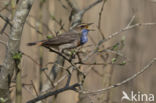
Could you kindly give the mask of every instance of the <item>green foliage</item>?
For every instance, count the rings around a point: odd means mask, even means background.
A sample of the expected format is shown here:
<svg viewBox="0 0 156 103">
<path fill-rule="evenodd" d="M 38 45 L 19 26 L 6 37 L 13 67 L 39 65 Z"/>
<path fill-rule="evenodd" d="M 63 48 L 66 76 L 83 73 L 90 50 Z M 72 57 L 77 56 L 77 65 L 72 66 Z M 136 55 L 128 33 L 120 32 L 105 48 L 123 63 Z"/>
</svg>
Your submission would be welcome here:
<svg viewBox="0 0 156 103">
<path fill-rule="evenodd" d="M 119 65 L 125 65 L 126 63 L 126 61 L 122 61 Z"/>
<path fill-rule="evenodd" d="M 7 100 L 3 98 L 0 98 L 0 103 L 5 103 Z"/>
<path fill-rule="evenodd" d="M 74 49 L 72 49 L 69 53 L 70 56 L 74 56 L 76 54 L 76 50 Z"/>
<path fill-rule="evenodd" d="M 116 43 L 112 48 L 112 50 L 118 50 L 120 44 L 118 43 Z"/>
<path fill-rule="evenodd" d="M 112 50 L 115 51 L 122 50 L 124 46 L 125 38 L 125 36 L 122 36 L 121 40 L 114 45 L 112 46 Z"/>
<path fill-rule="evenodd" d="M 51 35 L 47 35 L 47 39 L 50 39 L 54 37 Z"/>
<path fill-rule="evenodd" d="M 20 61 L 22 57 L 22 53 L 20 52 L 16 53 L 14 53 L 13 56 L 14 61 L 15 60 L 19 60 Z"/>
<path fill-rule="evenodd" d="M 71 51 L 72 54 L 75 54 L 76 52 L 75 48 L 74 50 L 73 48 Z"/>
<path fill-rule="evenodd" d="M 112 58 L 112 63 L 115 63 L 117 59 L 118 58 Z"/>
</svg>

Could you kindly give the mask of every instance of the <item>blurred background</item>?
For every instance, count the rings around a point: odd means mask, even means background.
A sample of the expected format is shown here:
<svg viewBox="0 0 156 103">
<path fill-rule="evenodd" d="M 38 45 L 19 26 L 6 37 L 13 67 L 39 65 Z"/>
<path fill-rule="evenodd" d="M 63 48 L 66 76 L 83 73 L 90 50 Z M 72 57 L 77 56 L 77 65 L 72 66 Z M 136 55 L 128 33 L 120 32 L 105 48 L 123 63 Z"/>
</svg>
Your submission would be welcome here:
<svg viewBox="0 0 156 103">
<path fill-rule="evenodd" d="M 26 45 L 27 43 L 44 39 L 46 39 L 48 35 L 53 37 L 59 34 L 69 30 L 71 23 L 69 19 L 71 12 L 72 8 L 68 4 L 66 0 L 35 0 L 34 4 L 28 17 L 24 27 L 20 47 L 20 51 L 24 52 L 20 66 L 22 73 L 22 99 L 23 103 L 41 94 L 46 90 L 51 87 L 50 81 L 47 79 L 47 75 L 53 81 L 57 81 L 67 72 L 62 69 L 54 70 L 54 62 L 60 58 L 54 53 L 49 52 L 47 49 L 38 46 L 30 47 Z M 91 90 L 96 90 L 104 88 L 122 81 L 131 76 L 143 68 L 150 60 L 156 56 L 156 39 L 155 41 L 156 35 L 155 36 L 156 25 L 150 26 L 139 26 L 133 29 L 128 30 L 121 33 L 116 37 L 106 42 L 101 46 L 100 45 L 100 50 L 107 49 L 113 50 L 121 53 L 125 57 L 119 56 L 115 53 L 110 52 L 106 52 L 98 53 L 86 61 L 93 62 L 104 63 L 104 65 L 80 65 L 80 70 L 87 73 L 86 78 L 83 85 L 84 89 Z M 107 38 L 111 34 L 119 31 L 127 25 L 133 16 L 136 16 L 132 24 L 139 23 L 156 23 L 156 0 L 107 0 L 105 3 L 101 2 L 88 10 L 84 15 L 81 22 L 90 23 L 95 23 L 90 27 L 96 30 L 89 33 L 89 42 L 81 49 L 85 52 L 82 57 L 85 57 L 95 46 L 103 37 Z M 142 93 L 151 93 L 156 95 L 156 82 L 155 78 L 156 70 L 155 71 L 156 64 L 153 64 L 152 67 L 140 75 L 140 76 L 125 84 L 96 95 L 87 95 L 79 93 L 72 91 L 66 91 L 57 95 L 51 97 L 41 102 L 50 103 L 121 103 L 121 97 L 123 96 L 121 91 L 126 91 L 128 94 L 132 91 L 136 92 L 140 91 Z M 0 14 L 1 14 L 12 19 L 13 11 L 14 7 L 9 0 L 0 0 Z M 97 0 L 69 0 L 74 4 L 82 10 Z M 11 32 L 8 25 L 3 34 L 0 34 L 0 40 L 7 42 L 7 35 Z M 0 64 L 2 64 L 5 57 L 5 46 L 0 44 Z M 12 101 L 15 103 L 15 86 L 14 79 L 10 87 Z M 72 74 L 71 84 L 78 82 L 77 75 L 78 75 L 75 70 Z M 65 84 L 66 80 L 65 78 L 64 80 L 51 90 L 55 90 L 62 87 Z M 101 25 L 100 30 L 98 29 L 99 21 L 99 14 L 103 6 L 100 24 Z M 0 29 L 2 29 L 5 23 L 1 18 L 0 21 Z M 68 63 L 64 62 L 63 68 L 68 67 Z M 129 103 L 131 102 L 124 100 L 122 103 Z M 142 103 L 149 103 L 147 102 L 139 102 Z M 102 31 L 103 36 L 100 33 Z"/>
</svg>

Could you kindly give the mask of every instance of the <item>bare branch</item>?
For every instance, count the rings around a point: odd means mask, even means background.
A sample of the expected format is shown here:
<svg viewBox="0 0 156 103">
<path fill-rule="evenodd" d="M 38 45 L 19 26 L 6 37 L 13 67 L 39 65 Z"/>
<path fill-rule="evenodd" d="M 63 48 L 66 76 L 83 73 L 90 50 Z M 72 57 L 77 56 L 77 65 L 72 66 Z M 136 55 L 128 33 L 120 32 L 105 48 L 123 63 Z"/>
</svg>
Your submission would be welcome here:
<svg viewBox="0 0 156 103">
<path fill-rule="evenodd" d="M 98 28 L 101 28 L 101 17 L 103 12 L 104 6 L 104 5 L 107 0 L 103 0 L 102 6 L 101 9 L 99 13 L 98 24 Z"/>
<path fill-rule="evenodd" d="M 3 8 L 0 9 L 0 13 L 1 12 L 6 9 L 7 9 L 10 3 L 10 1 L 8 1 Z"/>
<path fill-rule="evenodd" d="M 104 0 L 98 0 L 96 1 L 87 7 L 85 8 L 81 11 L 82 13 L 83 14 L 93 7 L 99 3 L 103 1 Z"/>
<path fill-rule="evenodd" d="M 71 60 L 69 59 L 61 53 L 47 46 L 46 47 L 48 50 L 49 48 L 49 51 L 53 52 L 59 55 L 60 56 L 61 56 L 66 60 L 69 62 L 71 62 Z"/>
<path fill-rule="evenodd" d="M 72 14 L 71 12 L 71 15 L 73 15 L 69 17 L 73 18 L 72 21 L 72 26 L 69 28 L 72 29 L 81 22 L 83 15 L 90 9 L 99 3 L 103 1 L 102 0 L 98 0 L 96 1 L 87 7 L 81 10 L 78 10 Z"/>
<path fill-rule="evenodd" d="M 0 18 L 2 18 L 5 22 L 4 26 L 3 27 L 0 32 L 0 34 L 3 34 L 8 24 L 11 26 L 12 26 L 12 25 L 9 19 L 7 18 L 9 17 L 6 17 L 1 14 L 0 13 Z"/>
<path fill-rule="evenodd" d="M 106 65 L 110 63 L 95 63 L 97 62 L 93 63 L 88 63 L 80 62 L 76 62 L 75 64 L 88 65 Z"/>
<path fill-rule="evenodd" d="M 87 56 L 82 60 L 84 61 L 88 59 L 90 57 L 92 56 L 90 55 L 94 55 L 98 50 L 100 45 L 104 44 L 103 43 L 108 41 L 111 40 L 111 39 L 116 37 L 123 32 L 126 31 L 133 29 L 140 26 L 149 26 L 156 25 L 156 23 L 138 23 L 131 25 L 130 25 L 133 21 L 131 20 L 135 20 L 133 18 L 135 17 L 133 16 L 129 23 L 128 24 L 128 25 L 116 32 L 109 35 L 109 36 L 104 39 L 99 41 L 95 48 L 92 52 L 87 55 L 89 56 Z"/>
<path fill-rule="evenodd" d="M 38 33 L 42 35 L 44 35 L 41 31 L 37 30 L 35 26 L 34 26 L 28 21 L 26 21 L 26 24 L 33 29 Z"/>
<path fill-rule="evenodd" d="M 22 51 L 19 52 L 23 53 L 21 54 L 27 57 L 36 64 L 40 67 L 41 65 L 35 60 L 33 58 Z"/>
<path fill-rule="evenodd" d="M 72 10 L 77 11 L 79 11 L 79 9 L 76 4 L 77 3 L 73 3 L 69 0 L 65 0 L 67 3 L 72 9 Z"/>
<path fill-rule="evenodd" d="M 49 32 L 52 34 L 54 34 L 53 30 L 52 32 L 48 25 L 41 21 L 40 22 L 48 31 Z M 38 30 L 37 31 L 36 28 L 36 27 L 32 25 L 29 21 L 27 21 L 25 22 L 29 23 L 29 25 L 38 32 L 39 31 L 40 34 L 44 34 Z M 37 21 L 33 15 L 28 15 L 30 16 L 28 17 L 34 19 L 37 23 Z"/>
<path fill-rule="evenodd" d="M 132 25 L 133 20 L 134 22 L 135 16 L 132 16 L 132 17 L 127 26 L 127 27 L 131 25 Z"/>
<path fill-rule="evenodd" d="M 61 0 L 58 0 L 63 8 L 69 11 L 70 10 L 66 7 L 67 6 L 63 4 Z"/>
<path fill-rule="evenodd" d="M 153 63 L 155 63 L 156 62 L 156 58 L 154 58 L 144 67 L 142 68 L 144 69 L 142 69 L 133 75 L 124 80 L 120 82 L 105 88 L 94 91 L 82 91 L 82 93 L 87 94 L 96 94 L 103 93 L 103 92 L 111 89 L 114 88 L 118 87 L 125 84 L 130 81 L 134 79 L 143 73 L 153 65 Z"/>
<path fill-rule="evenodd" d="M 98 25 L 98 29 L 100 33 L 102 38 L 105 39 L 103 32 L 102 34 L 101 25 L 101 19 L 104 7 L 104 3 L 105 4 L 107 0 L 103 0 L 102 6 L 100 12 L 99 12 Z"/>
<path fill-rule="evenodd" d="M 31 80 L 31 83 L 36 95 L 38 96 L 39 95 L 35 86 L 33 80 Z"/>
<path fill-rule="evenodd" d="M 81 85 L 77 83 L 76 84 L 66 87 L 59 89 L 58 89 L 55 91 L 50 92 L 43 95 L 37 97 L 27 102 L 28 103 L 34 103 L 38 101 L 42 100 L 50 96 L 52 96 L 60 93 L 68 90 L 75 90 L 77 86 L 78 87 Z"/>
<path fill-rule="evenodd" d="M 13 25 L 11 24 L 9 19 L 1 14 L 0 13 L 0 18 L 4 20 L 6 22 L 11 26 Z"/>
<path fill-rule="evenodd" d="M 0 41 L 1 45 L 2 44 L 7 48 L 8 48 L 8 44 L 1 40 Z"/>
<path fill-rule="evenodd" d="M 64 25 L 60 22 L 58 22 L 60 21 L 56 19 L 54 15 L 53 17 L 52 13 L 51 16 L 52 20 L 54 20 L 61 28 L 62 26 L 62 30 L 66 32 L 67 30 L 61 25 Z"/>
</svg>

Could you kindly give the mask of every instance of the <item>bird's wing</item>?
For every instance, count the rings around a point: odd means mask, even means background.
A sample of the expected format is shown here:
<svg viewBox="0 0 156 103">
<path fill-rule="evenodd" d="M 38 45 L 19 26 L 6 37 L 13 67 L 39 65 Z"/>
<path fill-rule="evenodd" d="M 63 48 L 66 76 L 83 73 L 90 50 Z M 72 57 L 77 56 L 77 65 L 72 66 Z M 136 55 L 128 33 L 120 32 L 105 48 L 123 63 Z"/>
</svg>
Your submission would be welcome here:
<svg viewBox="0 0 156 103">
<path fill-rule="evenodd" d="M 74 41 L 80 41 L 80 33 L 72 32 L 68 32 L 63 34 L 62 34 L 50 39 L 48 39 L 48 40 L 43 42 L 42 45 L 44 46 L 45 45 L 54 46 L 58 46 L 58 45 L 70 43 Z"/>
</svg>

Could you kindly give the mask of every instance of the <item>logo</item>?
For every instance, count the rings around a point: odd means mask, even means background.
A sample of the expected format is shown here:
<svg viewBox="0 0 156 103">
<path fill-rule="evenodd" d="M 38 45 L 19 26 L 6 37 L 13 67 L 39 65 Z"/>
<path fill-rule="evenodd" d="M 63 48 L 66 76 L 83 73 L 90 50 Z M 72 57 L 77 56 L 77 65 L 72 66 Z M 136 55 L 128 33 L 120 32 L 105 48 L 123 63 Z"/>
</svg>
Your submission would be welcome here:
<svg viewBox="0 0 156 103">
<path fill-rule="evenodd" d="M 139 91 L 136 93 L 133 92 L 135 91 L 131 91 L 130 94 L 128 94 L 124 91 L 122 91 L 123 97 L 122 95 L 121 101 L 128 100 L 128 101 L 132 101 L 135 102 L 133 101 L 137 102 L 138 100 L 138 102 L 143 101 L 141 102 L 146 101 L 150 101 L 150 102 L 154 101 L 154 94 L 148 94 L 142 93 Z"/>
</svg>

